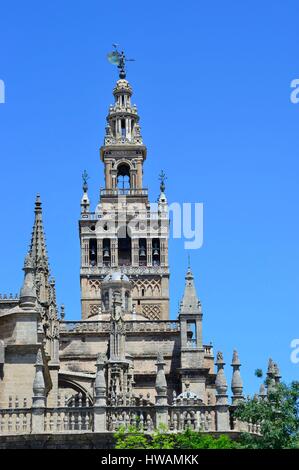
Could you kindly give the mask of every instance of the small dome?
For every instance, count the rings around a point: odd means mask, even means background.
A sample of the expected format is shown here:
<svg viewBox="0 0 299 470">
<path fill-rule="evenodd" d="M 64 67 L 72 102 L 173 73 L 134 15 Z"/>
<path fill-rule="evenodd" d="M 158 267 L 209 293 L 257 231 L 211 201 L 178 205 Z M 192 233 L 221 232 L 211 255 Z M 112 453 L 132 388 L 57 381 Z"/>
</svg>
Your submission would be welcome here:
<svg viewBox="0 0 299 470">
<path fill-rule="evenodd" d="M 126 274 L 125 274 L 118 271 L 117 272 L 113 272 L 105 276 L 103 283 L 114 282 L 125 282 L 130 283 L 130 281 Z"/>
<path fill-rule="evenodd" d="M 177 399 L 198 399 L 198 397 L 195 393 L 190 391 L 191 390 L 186 390 L 186 391 L 182 393 L 179 395 L 178 395 Z"/>
<path fill-rule="evenodd" d="M 114 94 L 122 93 L 126 93 L 130 95 L 132 94 L 132 89 L 129 83 L 126 79 L 119 79 L 117 82 L 115 87 L 113 91 Z"/>
</svg>

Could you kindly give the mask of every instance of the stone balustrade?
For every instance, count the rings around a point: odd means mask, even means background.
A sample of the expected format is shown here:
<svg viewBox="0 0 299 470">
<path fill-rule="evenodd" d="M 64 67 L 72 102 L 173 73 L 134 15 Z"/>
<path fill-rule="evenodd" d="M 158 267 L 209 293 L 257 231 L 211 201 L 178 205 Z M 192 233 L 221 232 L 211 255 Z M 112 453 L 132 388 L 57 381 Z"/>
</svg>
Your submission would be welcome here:
<svg viewBox="0 0 299 470">
<path fill-rule="evenodd" d="M 110 333 L 111 323 L 110 321 L 79 321 L 75 322 L 67 321 L 60 321 L 60 334 L 101 333 Z M 126 321 L 125 325 L 126 329 L 126 333 L 153 332 L 157 333 L 162 332 L 172 332 L 172 333 L 180 331 L 180 325 L 179 321 L 152 321 Z"/>
<path fill-rule="evenodd" d="M 172 431 L 176 431 L 178 432 L 183 431 L 189 428 L 196 431 L 205 432 L 211 432 L 217 430 L 216 421 L 216 408 L 211 406 L 195 406 L 190 405 L 188 406 L 175 406 L 169 409 L 168 424 L 168 428 Z"/>
<path fill-rule="evenodd" d="M 98 407 L 96 404 L 92 404 L 88 398 L 83 398 L 80 394 L 73 398 L 65 397 L 62 404 L 60 397 L 56 408 L 43 407 L 38 409 L 25 406 L 30 400 L 15 400 L 13 404 L 10 399 L 9 407 L 0 409 L 0 434 L 4 436 L 9 435 L 26 435 L 34 433 L 42 433 L 55 434 L 64 433 L 109 432 L 113 433 L 121 428 L 128 430 L 132 426 L 140 430 L 150 433 L 157 427 L 158 415 L 161 411 L 161 406 L 149 405 L 106 405 Z M 165 423 L 170 432 L 181 432 L 187 429 L 206 433 L 219 431 L 217 424 L 218 405 L 205 405 L 191 399 L 183 402 L 175 401 L 172 405 L 166 404 L 163 408 L 166 414 Z M 261 425 L 250 422 L 241 422 L 234 418 L 230 427 L 222 432 L 235 432 L 239 433 L 246 432 L 251 434 L 260 435 L 261 431 Z M 36 431 L 34 424 L 34 419 L 36 415 L 42 418 L 42 427 Z M 102 418 L 99 423 L 95 418 L 99 410 Z M 230 413 L 229 406 L 226 413 Z"/>
<path fill-rule="evenodd" d="M 121 427 L 127 430 L 132 427 L 148 432 L 152 432 L 155 427 L 155 414 L 151 409 L 144 407 L 107 407 L 107 430 L 114 432 L 121 428 Z"/>
</svg>

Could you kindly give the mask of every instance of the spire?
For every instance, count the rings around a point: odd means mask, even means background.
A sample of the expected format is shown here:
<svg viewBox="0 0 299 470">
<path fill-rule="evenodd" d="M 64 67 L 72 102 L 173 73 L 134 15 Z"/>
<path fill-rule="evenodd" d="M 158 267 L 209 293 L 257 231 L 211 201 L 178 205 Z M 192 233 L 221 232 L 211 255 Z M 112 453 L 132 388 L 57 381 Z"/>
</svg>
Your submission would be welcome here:
<svg viewBox="0 0 299 470">
<path fill-rule="evenodd" d="M 234 349 L 233 355 L 232 362 L 231 366 L 233 367 L 233 372 L 231 386 L 232 391 L 233 395 L 232 400 L 232 404 L 236 404 L 241 400 L 243 399 L 243 385 L 241 377 L 240 370 L 241 364 L 239 359 L 238 352 Z"/>
<path fill-rule="evenodd" d="M 30 247 L 30 256 L 31 254 L 34 269 L 49 273 L 49 265 L 44 232 L 42 216 L 42 205 L 39 193 L 36 197 L 35 206 L 35 217 Z"/>
<path fill-rule="evenodd" d="M 182 300 L 180 304 L 180 314 L 201 314 L 201 304 L 198 298 L 194 282 L 194 277 L 190 265 L 190 258 L 189 260 L 189 264 L 187 272 L 185 278 L 185 287 L 184 294 Z"/>
<path fill-rule="evenodd" d="M 23 285 L 20 292 L 20 306 L 23 308 L 35 308 L 37 298 L 35 286 L 34 281 L 34 270 L 32 257 L 30 253 L 28 253 L 25 259 L 24 263 L 24 267 L 23 269 L 25 274 L 24 279 Z"/>
</svg>

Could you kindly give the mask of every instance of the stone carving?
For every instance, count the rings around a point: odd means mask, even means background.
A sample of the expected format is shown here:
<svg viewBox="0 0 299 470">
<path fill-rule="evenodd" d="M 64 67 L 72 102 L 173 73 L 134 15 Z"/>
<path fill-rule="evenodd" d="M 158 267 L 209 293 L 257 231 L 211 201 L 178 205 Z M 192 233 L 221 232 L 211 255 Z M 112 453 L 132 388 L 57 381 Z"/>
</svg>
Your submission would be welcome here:
<svg viewBox="0 0 299 470">
<path fill-rule="evenodd" d="M 144 295 L 147 296 L 159 296 L 161 293 L 161 286 L 160 279 L 154 278 L 152 279 L 138 279 L 134 281 L 133 282 L 133 292 L 138 296 L 142 296 L 142 290 L 144 290 Z"/>
<path fill-rule="evenodd" d="M 101 313 L 101 308 L 100 304 L 91 304 L 90 307 L 90 316 L 97 315 Z"/>
<path fill-rule="evenodd" d="M 161 316 L 161 309 L 160 305 L 152 304 L 143 304 L 142 307 L 142 315 L 151 320 L 159 320 Z"/>
<path fill-rule="evenodd" d="M 91 290 L 96 290 L 96 291 L 100 289 L 101 285 L 101 281 L 100 281 L 96 279 L 91 279 L 93 280 L 89 280 L 89 286 Z"/>
</svg>

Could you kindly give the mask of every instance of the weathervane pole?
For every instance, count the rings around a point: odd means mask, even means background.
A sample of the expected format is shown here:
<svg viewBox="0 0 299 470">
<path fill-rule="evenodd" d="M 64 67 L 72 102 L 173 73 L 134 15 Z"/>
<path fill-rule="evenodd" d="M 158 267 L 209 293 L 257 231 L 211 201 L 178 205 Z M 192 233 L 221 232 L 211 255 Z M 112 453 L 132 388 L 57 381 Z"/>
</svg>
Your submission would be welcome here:
<svg viewBox="0 0 299 470">
<path fill-rule="evenodd" d="M 113 44 L 114 49 L 115 50 L 107 54 L 108 61 L 112 64 L 117 66 L 119 70 L 119 78 L 121 79 L 125 79 L 126 77 L 126 62 L 130 61 L 134 61 L 134 59 L 127 59 L 125 55 L 124 51 L 119 52 L 117 49 L 118 44 Z"/>
</svg>

